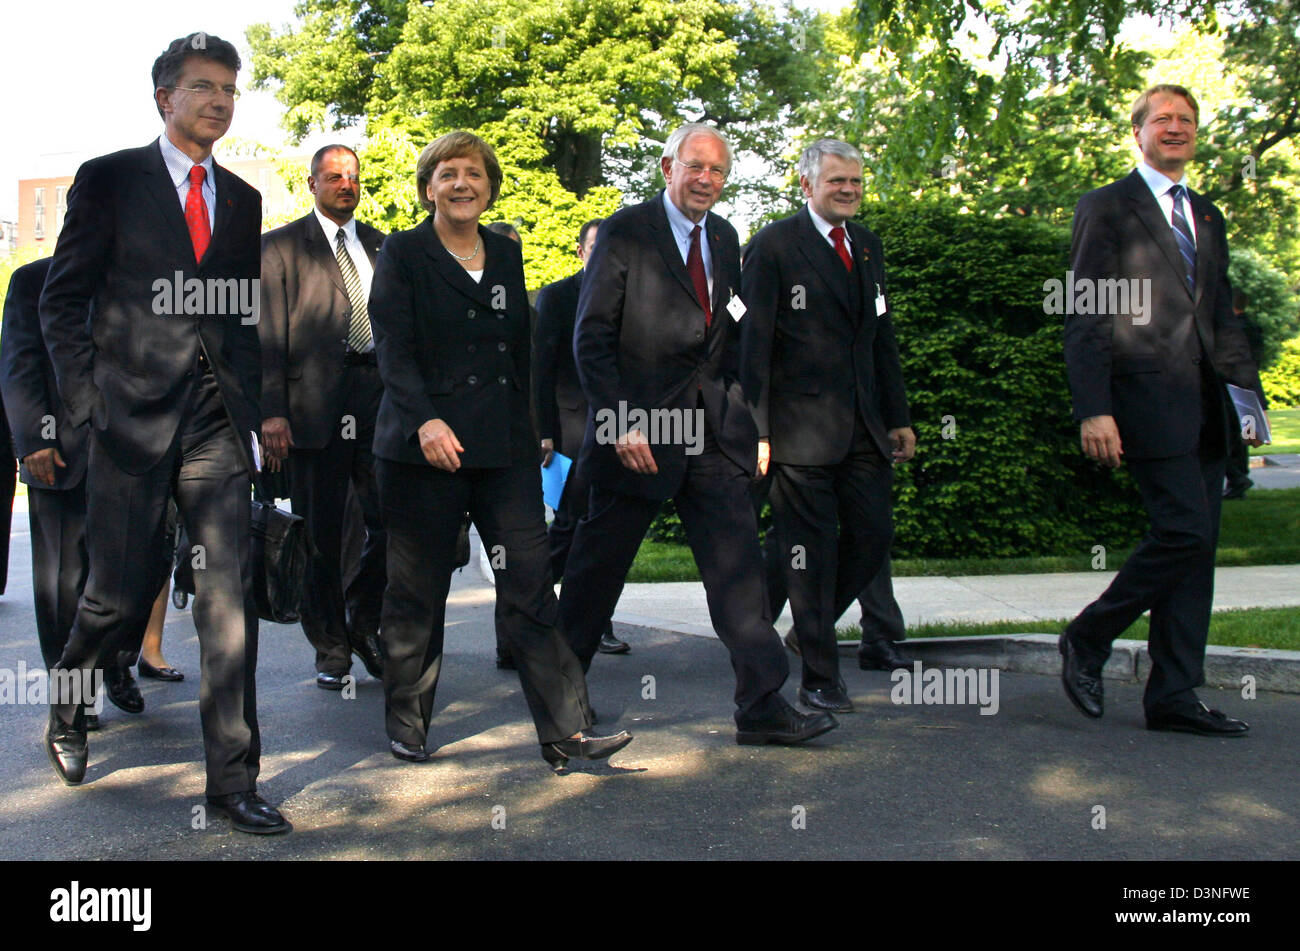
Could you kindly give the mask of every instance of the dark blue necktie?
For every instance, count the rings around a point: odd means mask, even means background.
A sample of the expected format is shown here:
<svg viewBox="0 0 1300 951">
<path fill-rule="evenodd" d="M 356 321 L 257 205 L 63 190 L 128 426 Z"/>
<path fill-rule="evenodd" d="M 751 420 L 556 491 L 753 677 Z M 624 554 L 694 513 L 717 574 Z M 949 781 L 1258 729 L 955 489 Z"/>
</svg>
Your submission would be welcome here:
<svg viewBox="0 0 1300 951">
<path fill-rule="evenodd" d="M 1184 263 L 1185 276 L 1189 290 L 1194 292 L 1196 261 L 1196 246 L 1190 226 L 1183 212 L 1182 201 L 1185 191 L 1183 185 L 1177 184 L 1168 190 L 1173 199 L 1172 224 L 1179 251 Z"/>
</svg>

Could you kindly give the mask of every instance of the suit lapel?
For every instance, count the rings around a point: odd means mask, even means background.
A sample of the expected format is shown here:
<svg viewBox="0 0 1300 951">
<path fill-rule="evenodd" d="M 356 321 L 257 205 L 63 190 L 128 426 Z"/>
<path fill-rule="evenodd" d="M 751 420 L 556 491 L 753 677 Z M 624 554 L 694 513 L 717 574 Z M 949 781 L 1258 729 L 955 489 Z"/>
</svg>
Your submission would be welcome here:
<svg viewBox="0 0 1300 951">
<path fill-rule="evenodd" d="M 1125 181 L 1128 199 L 1134 212 L 1149 232 L 1178 278 L 1179 283 L 1192 297 L 1192 291 L 1187 289 L 1183 259 L 1178 249 L 1172 228 L 1146 182 L 1135 169 Z"/>
<path fill-rule="evenodd" d="M 171 235 L 173 248 L 183 248 L 186 252 L 181 256 L 193 262 L 193 247 L 177 195 L 177 191 L 163 160 L 158 140 L 156 140 L 143 150 L 141 169 L 144 174 L 144 187 L 154 201 Z"/>
<path fill-rule="evenodd" d="M 662 190 L 656 197 L 650 200 L 651 206 L 649 218 L 654 241 L 668 269 L 677 279 L 692 301 L 699 305 L 693 283 L 683 261 L 663 205 L 664 198 Z"/>
<path fill-rule="evenodd" d="M 1199 304 L 1208 282 L 1211 259 L 1215 246 L 1208 203 L 1199 194 L 1192 194 L 1189 189 L 1189 195 L 1194 218 L 1193 225 L 1195 229 L 1197 247 L 1195 279 L 1195 302 Z"/>
<path fill-rule="evenodd" d="M 432 217 L 428 217 L 419 227 L 422 231 L 426 253 L 444 279 L 463 294 L 481 303 L 486 307 L 491 306 L 484 287 L 488 282 L 489 275 L 498 264 L 490 256 L 481 282 L 475 282 L 460 263 L 453 258 L 443 245 L 434 229 Z M 480 225 L 479 231 L 480 239 L 485 231 Z"/>
<path fill-rule="evenodd" d="M 314 212 L 299 220 L 304 232 L 304 240 L 309 257 L 326 273 L 337 288 L 346 295 L 346 290 L 336 256 L 325 237 L 324 231 Z"/>
<path fill-rule="evenodd" d="M 235 176 L 216 163 L 214 158 L 213 164 L 216 196 L 215 201 L 215 221 L 212 227 L 212 238 L 205 259 L 211 251 L 213 245 L 224 237 L 228 230 L 229 223 L 233 214 L 234 206 L 232 180 Z"/>
<path fill-rule="evenodd" d="M 716 223 L 719 219 L 710 212 L 706 218 L 705 230 L 709 243 L 713 273 L 713 286 L 710 305 L 712 318 L 711 329 L 716 328 L 721 316 L 730 321 L 732 317 L 726 308 L 736 283 L 736 276 L 727 272 L 722 265 L 724 256 L 720 240 L 720 232 Z"/>
<path fill-rule="evenodd" d="M 796 229 L 798 250 L 835 296 L 846 316 L 850 314 L 851 307 L 847 292 L 843 275 L 843 265 L 817 229 L 806 206 L 796 216 Z"/>
<path fill-rule="evenodd" d="M 854 272 L 859 283 L 862 304 L 861 316 L 876 317 L 876 301 L 878 294 L 883 293 L 883 287 L 878 286 L 876 279 L 876 266 L 870 256 L 870 249 L 866 229 L 851 220 L 848 224 L 848 230 L 853 242 L 852 254 L 854 259 Z"/>
</svg>

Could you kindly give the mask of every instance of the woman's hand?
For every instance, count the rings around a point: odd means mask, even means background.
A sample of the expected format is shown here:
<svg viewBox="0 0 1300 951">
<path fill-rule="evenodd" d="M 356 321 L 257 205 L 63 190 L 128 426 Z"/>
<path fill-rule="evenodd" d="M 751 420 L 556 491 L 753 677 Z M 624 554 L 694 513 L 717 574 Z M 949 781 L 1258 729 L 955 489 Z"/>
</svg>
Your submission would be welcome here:
<svg viewBox="0 0 1300 951">
<path fill-rule="evenodd" d="M 456 472 L 461 466 L 458 453 L 464 453 L 464 448 L 448 425 L 440 419 L 432 419 L 424 423 L 418 430 L 419 443 L 425 459 L 433 466 L 449 472 Z"/>
</svg>

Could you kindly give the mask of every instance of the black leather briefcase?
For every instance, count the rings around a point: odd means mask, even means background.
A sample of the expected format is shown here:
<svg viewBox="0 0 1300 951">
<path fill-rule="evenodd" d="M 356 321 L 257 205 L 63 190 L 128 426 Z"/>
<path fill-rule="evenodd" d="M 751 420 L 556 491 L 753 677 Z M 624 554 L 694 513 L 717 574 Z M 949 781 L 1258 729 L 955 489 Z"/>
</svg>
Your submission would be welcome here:
<svg viewBox="0 0 1300 951">
<path fill-rule="evenodd" d="M 279 623 L 296 623 L 299 619 L 310 552 L 303 517 L 277 509 L 273 501 L 264 497 L 260 486 L 255 486 L 255 498 L 251 502 L 250 554 L 253 599 L 260 618 Z M 176 551 L 172 598 L 175 607 L 184 608 L 194 592 L 193 571 L 189 556 L 189 542 L 183 527 Z"/>
</svg>

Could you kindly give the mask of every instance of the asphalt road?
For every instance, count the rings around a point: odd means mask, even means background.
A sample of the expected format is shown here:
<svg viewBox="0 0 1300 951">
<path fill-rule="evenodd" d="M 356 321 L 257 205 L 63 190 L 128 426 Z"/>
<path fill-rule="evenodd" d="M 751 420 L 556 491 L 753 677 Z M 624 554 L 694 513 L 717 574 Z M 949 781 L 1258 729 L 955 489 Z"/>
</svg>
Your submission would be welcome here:
<svg viewBox="0 0 1300 951">
<path fill-rule="evenodd" d="M 314 687 L 310 648 L 298 627 L 262 624 L 258 685 L 264 751 L 261 789 L 297 826 L 290 836 L 264 838 L 232 833 L 225 818 L 204 816 L 196 640 L 189 612 L 171 612 L 165 642 L 166 657 L 190 676 L 181 684 L 142 682 L 147 711 L 134 717 L 106 705 L 103 731 L 91 735 L 88 780 L 76 789 L 59 784 L 42 751 L 43 707 L 0 705 L 0 859 L 372 858 L 377 859 L 1293 859 L 1300 855 L 1300 750 L 1300 696 L 1201 691 L 1208 703 L 1252 721 L 1252 735 L 1235 741 L 1148 732 L 1143 727 L 1138 684 L 1107 684 L 1108 715 L 1100 723 L 1083 719 L 1065 699 L 1054 676 L 1000 675 L 998 713 L 982 716 L 975 705 L 895 705 L 888 674 L 845 667 L 846 681 L 860 712 L 842 717 L 840 728 L 803 748 L 756 748 L 735 746 L 731 719 L 733 679 L 726 653 L 717 640 L 622 627 L 635 650 L 625 657 L 598 656 L 589 682 L 603 726 L 631 729 L 637 740 L 609 762 L 554 776 L 540 757 L 517 678 L 493 667 L 492 590 L 468 570 L 458 573 L 448 611 L 448 643 L 427 764 L 401 764 L 386 752 L 380 687 L 358 664 L 355 700 Z M 10 590 L 0 601 L 0 667 L 38 664 L 24 538 L 15 533 Z"/>
</svg>

